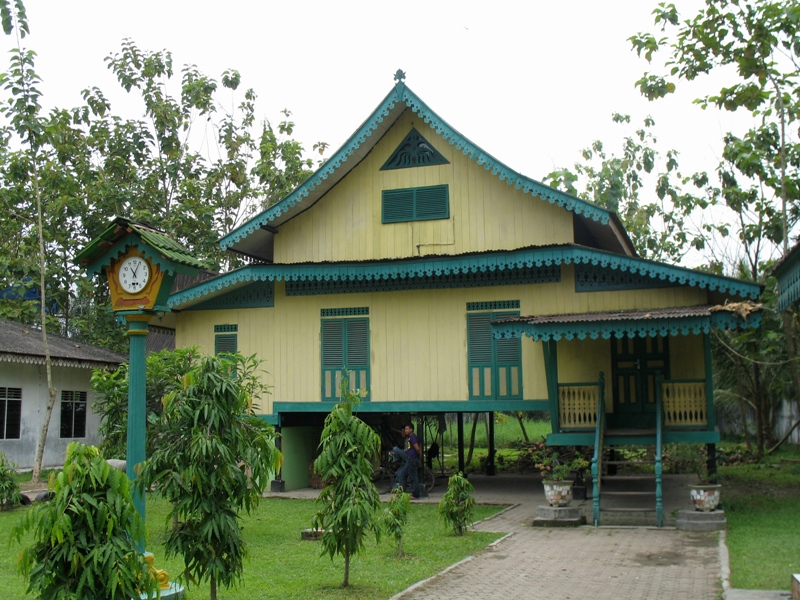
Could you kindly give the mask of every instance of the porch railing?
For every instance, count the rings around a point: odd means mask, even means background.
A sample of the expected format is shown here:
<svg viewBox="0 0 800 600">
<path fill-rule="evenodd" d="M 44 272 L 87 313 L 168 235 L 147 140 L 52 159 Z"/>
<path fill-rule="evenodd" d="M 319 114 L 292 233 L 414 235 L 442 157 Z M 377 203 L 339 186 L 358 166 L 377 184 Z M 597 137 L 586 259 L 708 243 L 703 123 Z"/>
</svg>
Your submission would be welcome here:
<svg viewBox="0 0 800 600">
<path fill-rule="evenodd" d="M 668 380 L 662 382 L 662 388 L 664 423 L 664 427 L 683 427 L 706 426 L 708 422 L 708 418 L 705 380 Z"/>
<path fill-rule="evenodd" d="M 597 422 L 598 400 L 600 393 L 600 387 L 597 382 L 581 383 L 558 384 L 559 429 L 595 429 Z"/>
</svg>

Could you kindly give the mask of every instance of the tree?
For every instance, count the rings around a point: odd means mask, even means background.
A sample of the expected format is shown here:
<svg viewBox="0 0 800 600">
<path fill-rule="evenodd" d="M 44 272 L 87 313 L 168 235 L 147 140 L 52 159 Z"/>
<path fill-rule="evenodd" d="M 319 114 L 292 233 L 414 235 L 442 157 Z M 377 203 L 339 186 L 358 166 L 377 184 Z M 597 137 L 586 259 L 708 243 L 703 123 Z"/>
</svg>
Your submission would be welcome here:
<svg viewBox="0 0 800 600">
<path fill-rule="evenodd" d="M 402 487 L 398 487 L 392 490 L 392 495 L 382 515 L 382 525 L 386 533 L 396 540 L 397 546 L 397 556 L 400 557 L 404 556 L 402 545 L 402 540 L 408 520 L 408 516 L 410 508 L 410 494 L 403 491 Z"/>
<path fill-rule="evenodd" d="M 438 511 L 446 526 L 452 530 L 454 534 L 460 536 L 464 534 L 473 518 L 475 501 L 473 495 L 474 489 L 471 483 L 459 472 L 451 476 L 448 482 L 448 487 L 439 504 Z"/>
<path fill-rule="evenodd" d="M 543 178 L 546 183 L 617 213 L 630 236 L 637 253 L 644 258 L 677 263 L 692 249 L 701 250 L 705 247 L 708 235 L 718 227 L 714 222 L 702 222 L 703 211 L 715 203 L 715 199 L 707 195 L 708 176 L 702 172 L 684 176 L 679 170 L 678 151 L 671 149 L 662 154 L 657 147 L 657 139 L 654 133 L 655 121 L 649 117 L 644 120 L 643 125 L 624 137 L 621 152 L 611 155 L 603 142 L 598 139 L 582 151 L 582 162 L 575 163 L 573 169 L 564 168 L 553 171 Z M 616 124 L 630 125 L 630 116 L 615 113 L 612 118 Z"/>
<path fill-rule="evenodd" d="M 178 577 L 197 582 L 210 581 L 210 599 L 216 600 L 218 584 L 231 588 L 241 579 L 246 551 L 239 514 L 243 510 L 249 514 L 257 507 L 269 479 L 280 467 L 281 456 L 275 445 L 273 428 L 253 413 L 253 404 L 266 390 L 258 376 L 259 360 L 238 354 L 223 354 L 213 357 L 205 357 L 185 375 L 182 388 L 167 395 L 162 416 L 167 433 L 145 463 L 137 482 L 142 492 L 154 485 L 156 493 L 173 504 L 169 519 L 177 516 L 178 526 L 166 532 L 164 544 L 167 556 L 182 555 L 185 569 Z"/>
<path fill-rule="evenodd" d="M 363 549 L 366 536 L 371 530 L 378 541 L 380 537 L 380 529 L 376 516 L 380 503 L 379 493 L 371 479 L 373 459 L 379 455 L 380 439 L 373 429 L 353 414 L 353 407 L 360 399 L 359 390 L 350 391 L 347 373 L 343 373 L 341 385 L 341 400 L 326 418 L 320 442 L 320 454 L 314 462 L 314 471 L 329 483 L 323 490 L 317 500 L 320 507 L 313 520 L 313 527 L 322 531 L 322 554 L 328 554 L 332 560 L 337 555 L 343 555 L 345 563 L 343 587 L 349 586 L 350 558 Z"/>
<path fill-rule="evenodd" d="M 165 398 L 183 387 L 183 377 L 196 365 L 199 358 L 199 350 L 196 346 L 174 350 L 164 350 L 148 355 L 146 361 L 146 382 L 145 399 L 147 414 L 147 431 L 146 454 L 150 455 L 161 442 L 162 422 L 159 418 L 163 411 Z M 97 399 L 91 407 L 101 417 L 99 432 L 102 438 L 99 448 L 105 458 L 124 458 L 127 450 L 128 378 L 128 365 L 124 362 L 119 368 L 113 371 L 102 369 L 95 370 L 92 375 L 92 389 L 97 395 Z"/>
<path fill-rule="evenodd" d="M 144 538 L 144 524 L 133 503 L 130 481 L 124 473 L 111 468 L 94 447 L 72 442 L 68 447 L 64 470 L 51 476 L 50 486 L 54 496 L 50 501 L 38 505 L 24 514 L 12 534 L 18 544 L 28 532 L 33 534 L 33 545 L 22 550 L 19 563 L 20 570 L 29 580 L 28 592 L 42 599 L 79 598 L 87 600 L 128 600 L 146 592 L 146 598 L 155 598 L 157 583 L 151 575 L 144 556 L 135 549 L 131 539 Z"/>
<path fill-rule="evenodd" d="M 729 133 L 725 135 L 723 159 L 718 169 L 719 184 L 714 193 L 732 212 L 743 255 L 731 260 L 734 271 L 745 260 L 748 267 L 746 274 L 755 281 L 764 281 L 770 268 L 769 260 L 776 245 L 781 245 L 784 253 L 788 250 L 790 232 L 800 216 L 800 144 L 791 127 L 800 116 L 800 1 L 751 0 L 745 3 L 731 0 L 706 0 L 705 6 L 692 17 L 682 22 L 674 4 L 661 3 L 654 11 L 656 25 L 674 34 L 658 37 L 651 33 L 638 33 L 630 38 L 634 50 L 650 63 L 665 50 L 664 70 L 669 74 L 646 73 L 637 83 L 642 95 L 652 100 L 673 93 L 681 81 L 690 82 L 713 71 L 726 79 L 718 92 L 702 96 L 694 101 L 704 109 L 714 107 L 730 111 L 746 111 L 759 123 L 743 134 Z M 783 336 L 795 398 L 800 390 L 800 369 L 797 364 L 797 315 L 787 312 L 782 315 Z M 763 452 L 764 441 L 771 435 L 768 401 L 757 403 L 758 453 Z M 769 389 L 769 383 L 763 380 L 763 370 L 757 362 L 747 362 L 749 374 L 728 378 L 732 381 L 753 380 L 757 390 Z M 767 340 L 772 332 L 758 333 L 760 340 Z"/>
</svg>

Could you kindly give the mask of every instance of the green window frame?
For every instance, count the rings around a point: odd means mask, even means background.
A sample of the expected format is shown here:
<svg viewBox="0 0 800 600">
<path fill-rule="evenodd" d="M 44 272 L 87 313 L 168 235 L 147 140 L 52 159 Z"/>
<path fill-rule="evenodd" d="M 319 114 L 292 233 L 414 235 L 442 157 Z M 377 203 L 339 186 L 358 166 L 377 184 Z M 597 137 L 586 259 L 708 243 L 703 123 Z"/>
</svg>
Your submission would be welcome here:
<svg viewBox="0 0 800 600">
<path fill-rule="evenodd" d="M 403 222 L 427 220 L 448 219 L 450 215 L 449 208 L 449 185 L 438 185 L 425 187 L 382 190 L 382 223 L 386 224 Z"/>
<path fill-rule="evenodd" d="M 339 401 L 342 373 L 347 372 L 350 389 L 366 390 L 367 395 L 363 400 L 369 400 L 370 374 L 369 318 L 346 318 L 344 319 L 321 319 L 321 358 L 322 374 L 321 392 L 323 401 Z"/>
<path fill-rule="evenodd" d="M 215 355 L 222 353 L 235 353 L 238 349 L 238 325 L 234 324 L 227 324 L 223 325 L 214 325 L 215 337 Z"/>
<path fill-rule="evenodd" d="M 512 312 L 484 312 L 467 315 L 468 359 L 469 400 L 519 400 L 523 399 L 521 338 L 509 338 L 497 339 L 492 335 L 491 322 L 505 318 L 519 316 L 519 311 Z"/>
</svg>

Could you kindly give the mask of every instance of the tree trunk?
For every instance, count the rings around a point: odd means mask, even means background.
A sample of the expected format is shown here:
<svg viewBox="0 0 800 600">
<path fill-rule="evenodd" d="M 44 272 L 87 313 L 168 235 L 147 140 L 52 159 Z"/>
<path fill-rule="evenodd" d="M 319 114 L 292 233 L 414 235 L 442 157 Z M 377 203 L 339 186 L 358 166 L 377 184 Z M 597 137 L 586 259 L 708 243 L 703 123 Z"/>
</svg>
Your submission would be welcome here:
<svg viewBox="0 0 800 600">
<path fill-rule="evenodd" d="M 217 594 L 216 575 L 212 572 L 210 580 L 210 600 L 217 600 Z"/>
<path fill-rule="evenodd" d="M 800 424 L 800 420 L 797 420 L 783 437 L 781 440 L 776 443 L 773 447 L 768 450 L 767 455 L 772 454 L 776 450 L 789 438 L 791 434 Z"/>
<path fill-rule="evenodd" d="M 753 363 L 753 372 L 756 413 L 756 457 L 763 457 L 764 447 L 764 431 L 765 403 L 760 377 L 760 369 L 758 363 Z"/>
<path fill-rule="evenodd" d="M 524 424 L 523 415 L 520 411 L 516 414 L 518 422 L 521 428 L 524 440 L 527 444 L 530 441 Z"/>
<path fill-rule="evenodd" d="M 52 376 L 51 359 L 47 337 L 46 324 L 46 272 L 45 251 L 43 237 L 43 213 L 40 189 L 38 183 L 37 155 L 34 148 L 32 164 L 32 180 L 37 208 L 37 228 L 39 247 L 40 291 L 40 316 L 42 331 L 42 338 L 45 356 L 45 365 L 47 385 L 49 399 L 44 416 L 44 420 L 38 442 L 32 473 L 32 483 L 40 483 L 43 457 L 52 412 L 57 394 L 57 390 L 53 387 Z"/>
<path fill-rule="evenodd" d="M 465 462 L 465 468 L 467 468 L 471 462 L 473 454 L 477 424 L 479 417 L 479 413 L 474 413 L 473 419 L 472 428 L 470 439 L 470 443 L 467 458 Z"/>
<path fill-rule="evenodd" d="M 349 581 L 350 559 L 350 551 L 346 548 L 344 553 L 345 563 L 343 587 L 349 587 Z"/>
</svg>

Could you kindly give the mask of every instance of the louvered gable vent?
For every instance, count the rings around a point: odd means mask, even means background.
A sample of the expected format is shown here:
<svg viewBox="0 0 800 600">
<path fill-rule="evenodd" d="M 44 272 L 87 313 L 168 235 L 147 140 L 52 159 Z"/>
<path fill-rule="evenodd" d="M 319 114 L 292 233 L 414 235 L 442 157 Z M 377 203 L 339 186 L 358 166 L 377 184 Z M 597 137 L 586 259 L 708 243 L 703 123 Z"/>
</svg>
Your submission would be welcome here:
<svg viewBox="0 0 800 600">
<path fill-rule="evenodd" d="M 449 192 L 447 184 L 417 188 L 412 188 L 389 190 L 384 190 L 382 194 L 382 223 L 394 223 L 419 220 L 426 220 L 445 219 L 449 218 Z"/>
</svg>

